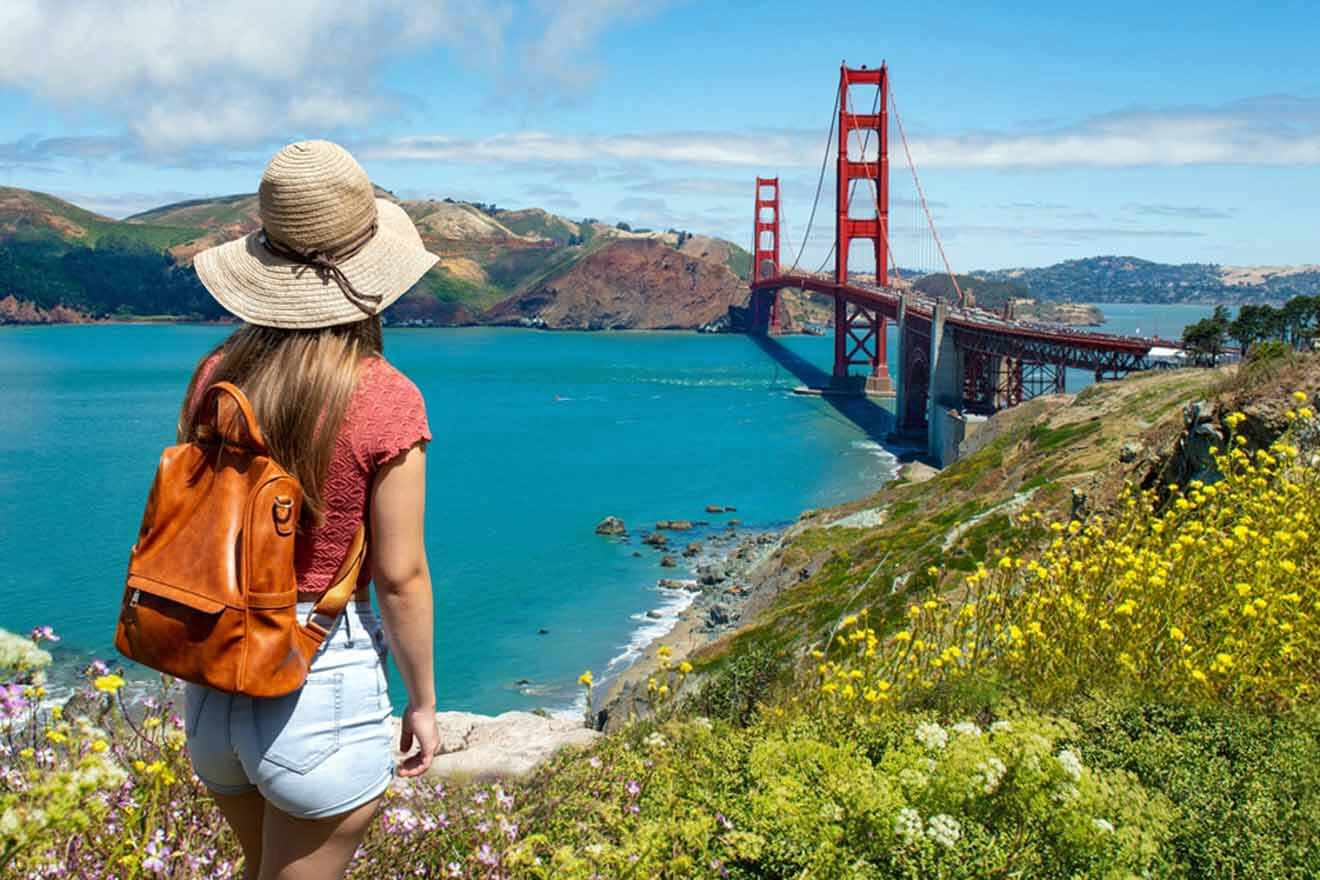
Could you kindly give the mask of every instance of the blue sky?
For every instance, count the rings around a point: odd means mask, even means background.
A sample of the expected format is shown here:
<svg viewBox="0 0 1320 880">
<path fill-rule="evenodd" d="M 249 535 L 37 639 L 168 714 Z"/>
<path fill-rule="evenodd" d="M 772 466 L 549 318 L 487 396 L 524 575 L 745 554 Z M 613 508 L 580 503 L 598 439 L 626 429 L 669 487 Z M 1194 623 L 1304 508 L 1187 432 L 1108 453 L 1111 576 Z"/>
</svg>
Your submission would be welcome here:
<svg viewBox="0 0 1320 880">
<path fill-rule="evenodd" d="M 935 220 L 955 270 L 1040 264 L 1115 252 L 1159 260 L 1255 264 L 1320 262 L 1320 7 L 1313 2 L 1044 4 L 707 3 L 580 0 L 570 3 L 389 0 L 192 3 L 145 0 L 132 5 L 88 0 L 4 0 L 0 7 L 0 183 L 53 192 L 115 217 L 181 199 L 253 190 L 268 155 L 289 139 L 327 136 L 350 147 L 378 183 L 406 197 L 452 197 L 722 235 L 749 244 L 753 177 L 777 173 L 784 181 L 786 241 L 795 254 L 811 207 L 840 64 L 890 64 L 894 95 Z M 893 238 L 899 264 L 936 267 L 895 130 L 893 149 Z M 804 264 L 824 259 L 832 233 L 832 165 Z"/>
</svg>

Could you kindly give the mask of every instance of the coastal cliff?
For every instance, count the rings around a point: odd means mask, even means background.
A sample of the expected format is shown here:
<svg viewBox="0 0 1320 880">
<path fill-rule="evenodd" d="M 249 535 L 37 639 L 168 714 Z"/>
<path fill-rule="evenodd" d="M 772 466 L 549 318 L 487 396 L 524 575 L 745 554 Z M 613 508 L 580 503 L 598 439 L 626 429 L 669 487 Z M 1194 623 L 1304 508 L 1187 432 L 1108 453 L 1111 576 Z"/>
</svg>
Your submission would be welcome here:
<svg viewBox="0 0 1320 880">
<path fill-rule="evenodd" d="M 748 298 L 746 284 L 722 261 L 692 256 L 655 239 L 614 240 L 585 256 L 563 272 L 533 285 L 530 289 L 497 305 L 482 316 L 483 323 L 531 325 L 555 329 L 696 329 L 725 315 L 730 305 L 740 305 Z"/>
</svg>

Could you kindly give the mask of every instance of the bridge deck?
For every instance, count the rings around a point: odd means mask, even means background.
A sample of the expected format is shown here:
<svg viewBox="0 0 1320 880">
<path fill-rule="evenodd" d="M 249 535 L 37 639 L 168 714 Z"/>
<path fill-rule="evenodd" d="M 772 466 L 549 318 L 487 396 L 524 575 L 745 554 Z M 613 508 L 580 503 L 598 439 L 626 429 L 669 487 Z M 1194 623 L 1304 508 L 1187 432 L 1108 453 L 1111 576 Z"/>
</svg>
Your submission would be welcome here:
<svg viewBox="0 0 1320 880">
<path fill-rule="evenodd" d="M 1005 319 L 984 310 L 947 304 L 946 324 L 966 331 L 1029 343 L 1118 354 L 1136 358 L 1145 358 L 1154 346 L 1171 343 L 1157 339 L 1075 330 L 1064 326 Z M 798 288 L 832 296 L 842 295 L 849 300 L 876 310 L 891 319 L 897 319 L 901 295 L 909 295 L 909 312 L 920 319 L 931 321 L 937 300 L 915 291 L 903 291 L 896 288 L 852 283 L 840 286 L 830 277 L 795 272 L 762 279 L 753 285 L 754 290 Z"/>
</svg>

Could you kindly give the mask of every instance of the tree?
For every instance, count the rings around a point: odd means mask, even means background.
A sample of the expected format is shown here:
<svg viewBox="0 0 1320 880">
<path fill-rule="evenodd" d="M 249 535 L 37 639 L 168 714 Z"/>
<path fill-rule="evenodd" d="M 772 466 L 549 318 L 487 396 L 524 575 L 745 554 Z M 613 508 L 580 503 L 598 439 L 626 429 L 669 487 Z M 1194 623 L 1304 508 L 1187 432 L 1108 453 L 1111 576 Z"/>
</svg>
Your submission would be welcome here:
<svg viewBox="0 0 1320 880">
<path fill-rule="evenodd" d="M 1223 306 L 1216 306 L 1213 316 L 1201 320 L 1184 328 L 1183 335 L 1184 346 L 1196 355 L 1197 361 L 1201 363 L 1208 361 L 1211 366 L 1215 366 L 1224 347 L 1230 323 L 1228 310 Z"/>
<path fill-rule="evenodd" d="M 1244 353 L 1252 345 L 1268 337 L 1275 320 L 1273 314 L 1275 310 L 1269 305 L 1246 304 L 1242 306 L 1236 319 L 1231 322 L 1227 329 L 1228 337 L 1238 342 Z"/>
<path fill-rule="evenodd" d="M 1289 341 L 1294 347 L 1298 347 L 1316 322 L 1317 315 L 1320 311 L 1320 297 L 1296 296 L 1289 300 L 1281 310 L 1281 318 Z"/>
<path fill-rule="evenodd" d="M 632 227 L 626 221 L 620 221 L 616 224 L 616 228 L 622 231 L 628 232 L 632 232 Z"/>
</svg>

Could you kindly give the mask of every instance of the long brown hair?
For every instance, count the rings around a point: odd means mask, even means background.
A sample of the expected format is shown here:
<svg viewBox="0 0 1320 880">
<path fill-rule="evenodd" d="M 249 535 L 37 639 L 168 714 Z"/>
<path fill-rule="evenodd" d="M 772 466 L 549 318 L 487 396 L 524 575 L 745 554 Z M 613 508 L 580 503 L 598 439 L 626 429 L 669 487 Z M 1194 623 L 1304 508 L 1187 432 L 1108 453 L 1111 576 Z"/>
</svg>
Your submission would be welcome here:
<svg viewBox="0 0 1320 880">
<path fill-rule="evenodd" d="M 302 526 L 320 525 L 325 512 L 323 489 L 329 463 L 364 357 L 382 354 L 382 330 L 378 315 L 357 322 L 310 330 L 281 329 L 244 324 L 203 359 L 194 372 L 180 413 L 178 432 L 180 443 L 195 439 L 197 410 L 194 398 L 205 365 L 216 355 L 220 357 L 207 382 L 229 381 L 241 388 L 250 400 L 273 459 L 296 477 L 303 487 Z"/>
</svg>

